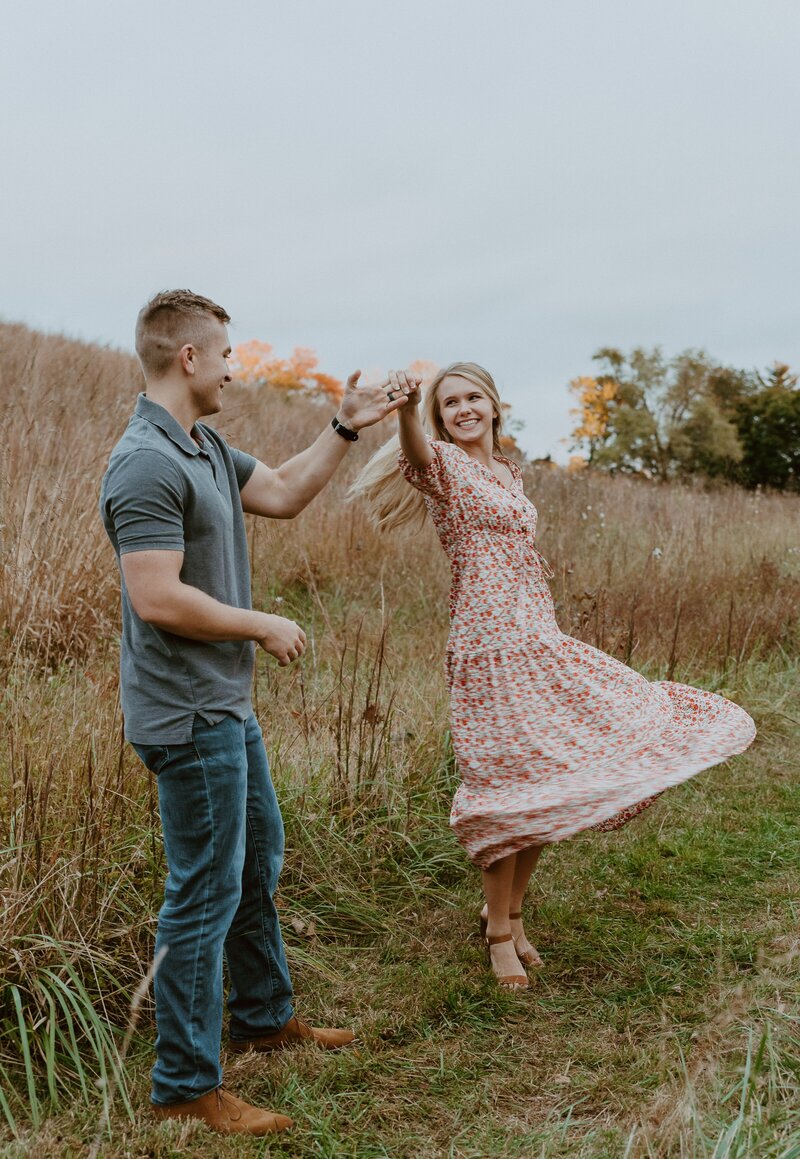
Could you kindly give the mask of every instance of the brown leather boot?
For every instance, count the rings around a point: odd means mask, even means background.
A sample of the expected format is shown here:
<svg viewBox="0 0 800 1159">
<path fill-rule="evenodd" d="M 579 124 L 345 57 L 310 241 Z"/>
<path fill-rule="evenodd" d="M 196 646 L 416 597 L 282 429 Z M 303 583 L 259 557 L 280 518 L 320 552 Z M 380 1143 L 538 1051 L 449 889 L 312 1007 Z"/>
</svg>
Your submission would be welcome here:
<svg viewBox="0 0 800 1159">
<path fill-rule="evenodd" d="M 176 1118 L 200 1120 L 213 1130 L 220 1133 L 240 1133 L 258 1136 L 286 1130 L 294 1125 L 291 1118 L 252 1106 L 221 1087 L 193 1100 L 163 1105 L 153 1104 L 152 1109 L 155 1116 L 161 1120 Z"/>
<path fill-rule="evenodd" d="M 250 1051 L 261 1053 L 267 1053 L 307 1041 L 313 1042 L 325 1049 L 338 1049 L 352 1043 L 355 1037 L 351 1031 L 342 1029 L 324 1029 L 312 1027 L 294 1016 L 280 1031 L 248 1040 L 231 1040 L 229 1044 L 230 1053 L 242 1053 Z"/>
</svg>

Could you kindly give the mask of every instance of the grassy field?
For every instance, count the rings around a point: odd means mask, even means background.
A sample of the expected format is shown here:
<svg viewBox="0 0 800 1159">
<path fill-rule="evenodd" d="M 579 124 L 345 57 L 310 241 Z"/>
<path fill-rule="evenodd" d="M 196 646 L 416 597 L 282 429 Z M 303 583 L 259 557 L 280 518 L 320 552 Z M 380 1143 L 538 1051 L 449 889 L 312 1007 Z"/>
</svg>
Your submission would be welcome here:
<svg viewBox="0 0 800 1159">
<path fill-rule="evenodd" d="M 117 582 L 111 553 L 95 513 L 104 461 L 131 409 L 138 373 L 126 356 L 0 326 L 0 368 L 11 421 L 2 455 L 2 749 L 0 785 L 6 828 L 0 851 L 2 992 L 0 998 L 0 1154 L 48 1157 L 86 1154 L 112 1095 L 101 1153 L 110 1156 L 232 1155 L 526 1157 L 799 1156 L 800 1012 L 797 995 L 799 885 L 797 742 L 800 731 L 797 610 L 800 594 L 800 500 L 791 497 L 673 488 L 530 468 L 526 488 L 540 509 L 540 547 L 557 572 L 553 585 L 562 626 L 658 677 L 667 674 L 725 692 L 756 716 L 760 737 L 748 755 L 667 794 L 639 821 L 617 835 L 587 835 L 545 852 L 531 899 L 530 924 L 546 963 L 527 995 L 501 994 L 493 985 L 477 935 L 478 880 L 446 828 L 455 775 L 447 743 L 442 658 L 446 629 L 446 565 L 432 536 L 382 542 L 344 499 L 346 472 L 300 520 L 250 526 L 257 605 L 291 614 L 307 628 L 310 644 L 302 665 L 283 672 L 262 656 L 255 692 L 287 824 L 288 852 L 280 900 L 301 1015 L 357 1029 L 358 1047 L 335 1057 L 308 1048 L 268 1060 L 236 1057 L 225 1069 L 229 1086 L 298 1120 L 292 1135 L 268 1143 L 218 1139 L 197 1126 L 149 1123 L 145 1114 L 153 1014 L 146 999 L 123 1066 L 119 1061 L 131 998 L 148 965 L 164 870 L 153 782 L 122 743 L 117 692 Z M 222 427 L 234 442 L 273 462 L 306 444 L 328 416 L 310 400 L 242 390 L 231 392 Z M 360 445 L 347 470 L 365 461 Z"/>
</svg>

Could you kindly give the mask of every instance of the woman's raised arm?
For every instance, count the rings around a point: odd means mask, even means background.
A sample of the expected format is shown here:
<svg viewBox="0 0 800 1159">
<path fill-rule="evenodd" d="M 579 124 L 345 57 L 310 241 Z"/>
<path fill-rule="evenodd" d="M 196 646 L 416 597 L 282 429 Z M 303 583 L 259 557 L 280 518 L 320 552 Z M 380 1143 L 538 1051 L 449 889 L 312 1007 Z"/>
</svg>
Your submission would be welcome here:
<svg viewBox="0 0 800 1159">
<path fill-rule="evenodd" d="M 389 399 L 402 393 L 406 396 L 406 403 L 397 411 L 399 423 L 399 438 L 402 451 L 411 466 L 418 469 L 426 468 L 433 460 L 433 454 L 419 415 L 419 404 L 421 400 L 421 378 L 405 371 L 389 371 Z"/>
</svg>

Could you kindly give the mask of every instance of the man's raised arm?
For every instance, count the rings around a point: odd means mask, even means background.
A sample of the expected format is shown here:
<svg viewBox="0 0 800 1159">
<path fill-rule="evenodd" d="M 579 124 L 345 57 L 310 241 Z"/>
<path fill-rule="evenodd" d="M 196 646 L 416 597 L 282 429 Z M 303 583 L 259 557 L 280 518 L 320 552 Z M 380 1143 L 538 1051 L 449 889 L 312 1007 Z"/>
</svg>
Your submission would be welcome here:
<svg viewBox="0 0 800 1159">
<path fill-rule="evenodd" d="M 330 424 L 321 433 L 312 445 L 274 469 L 259 462 L 241 493 L 242 507 L 249 513 L 276 518 L 292 518 L 301 512 L 326 485 L 345 456 L 351 440 L 338 434 Z M 354 434 L 365 427 L 375 424 L 408 402 L 405 395 L 389 400 L 387 393 L 388 380 L 378 384 L 358 386 L 359 370 L 349 376 L 336 419 L 337 423 Z"/>
</svg>

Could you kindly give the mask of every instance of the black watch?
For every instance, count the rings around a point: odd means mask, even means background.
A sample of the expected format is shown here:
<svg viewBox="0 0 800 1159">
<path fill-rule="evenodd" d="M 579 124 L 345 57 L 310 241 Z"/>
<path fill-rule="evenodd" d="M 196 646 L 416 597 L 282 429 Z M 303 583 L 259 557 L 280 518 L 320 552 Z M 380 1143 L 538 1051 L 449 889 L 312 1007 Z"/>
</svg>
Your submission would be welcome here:
<svg viewBox="0 0 800 1159">
<path fill-rule="evenodd" d="M 345 426 L 334 416 L 331 422 L 331 425 L 336 433 L 346 440 L 352 442 L 357 441 L 359 437 L 358 433 Z"/>
</svg>

